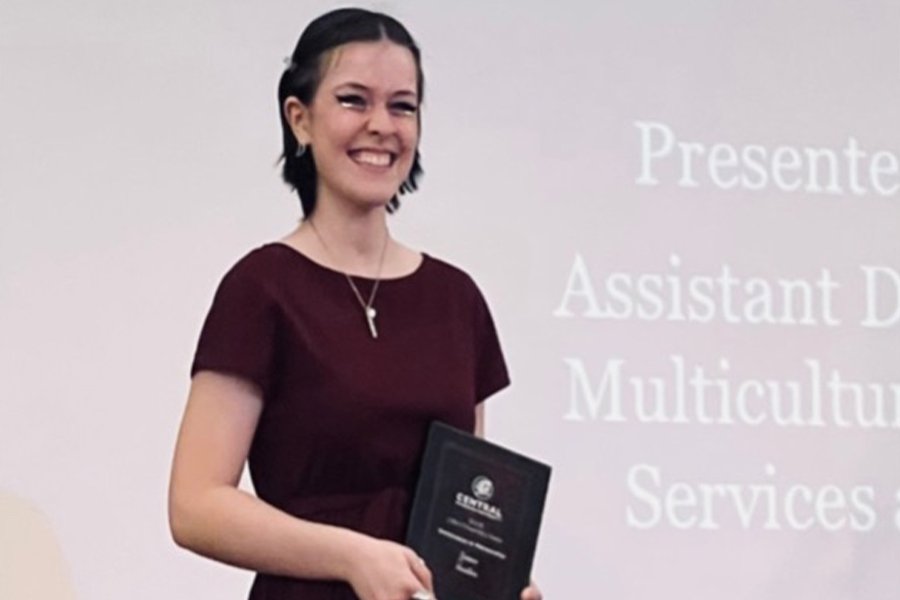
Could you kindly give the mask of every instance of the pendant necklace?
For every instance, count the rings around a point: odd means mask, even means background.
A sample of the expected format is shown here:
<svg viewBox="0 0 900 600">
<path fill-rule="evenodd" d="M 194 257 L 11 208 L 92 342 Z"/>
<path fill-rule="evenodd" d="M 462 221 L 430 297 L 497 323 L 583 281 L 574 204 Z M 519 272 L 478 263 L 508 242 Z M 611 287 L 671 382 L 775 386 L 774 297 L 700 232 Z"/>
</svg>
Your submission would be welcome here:
<svg viewBox="0 0 900 600">
<path fill-rule="evenodd" d="M 350 275 L 345 271 L 341 270 L 347 281 L 362 310 L 367 322 L 370 333 L 373 339 L 378 339 L 378 334 L 375 322 L 377 312 L 374 306 L 374 301 L 378 290 L 389 237 L 385 231 L 385 237 L 380 256 L 377 273 L 372 287 L 367 300 L 364 300 L 362 295 Z M 328 256 L 334 261 L 334 257 L 331 253 L 323 238 L 313 223 L 311 219 L 304 221 L 308 223 Z"/>
</svg>

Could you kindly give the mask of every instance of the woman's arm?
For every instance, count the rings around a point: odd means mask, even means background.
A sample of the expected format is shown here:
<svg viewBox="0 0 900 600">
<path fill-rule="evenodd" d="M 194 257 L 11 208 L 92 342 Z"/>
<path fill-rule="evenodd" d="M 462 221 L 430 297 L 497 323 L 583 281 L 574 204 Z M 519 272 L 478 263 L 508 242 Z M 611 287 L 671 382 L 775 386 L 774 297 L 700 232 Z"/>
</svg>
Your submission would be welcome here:
<svg viewBox="0 0 900 600">
<path fill-rule="evenodd" d="M 169 491 L 169 518 L 172 534 L 177 544 L 213 559 L 256 571 L 300 578 L 346 580 L 362 600 L 408 600 L 413 593 L 422 589 L 432 590 L 430 573 L 413 551 L 399 544 L 374 538 L 351 530 L 298 519 L 237 488 L 240 477 L 262 409 L 263 401 L 255 385 L 241 378 L 202 370 L 194 377 L 175 452 Z"/>
<path fill-rule="evenodd" d="M 477 437 L 485 439 L 485 425 L 484 404 L 483 402 L 476 405 L 475 412 L 475 425 L 474 432 Z"/>
</svg>

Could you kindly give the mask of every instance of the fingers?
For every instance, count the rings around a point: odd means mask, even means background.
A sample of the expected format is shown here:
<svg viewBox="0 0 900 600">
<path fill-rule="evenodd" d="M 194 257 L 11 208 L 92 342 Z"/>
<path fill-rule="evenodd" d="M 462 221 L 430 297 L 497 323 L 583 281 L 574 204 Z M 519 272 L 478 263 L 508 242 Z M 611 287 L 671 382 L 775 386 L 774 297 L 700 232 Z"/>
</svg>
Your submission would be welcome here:
<svg viewBox="0 0 900 600">
<path fill-rule="evenodd" d="M 347 579 L 359 600 L 410 600 L 418 594 L 422 596 L 419 600 L 434 600 L 432 574 L 420 557 L 410 548 L 394 542 L 372 538 L 363 538 L 367 541 L 362 547 L 360 552 L 355 553 Z"/>
<path fill-rule="evenodd" d="M 414 574 L 421 584 L 422 587 L 433 594 L 434 589 L 433 586 L 432 574 L 426 565 L 423 559 L 414 552 L 410 551 L 407 556 L 410 567 Z"/>
<path fill-rule="evenodd" d="M 521 600 L 542 600 L 542 594 L 540 590 L 534 582 L 532 581 L 529 586 L 525 588 L 522 592 L 520 596 Z"/>
</svg>

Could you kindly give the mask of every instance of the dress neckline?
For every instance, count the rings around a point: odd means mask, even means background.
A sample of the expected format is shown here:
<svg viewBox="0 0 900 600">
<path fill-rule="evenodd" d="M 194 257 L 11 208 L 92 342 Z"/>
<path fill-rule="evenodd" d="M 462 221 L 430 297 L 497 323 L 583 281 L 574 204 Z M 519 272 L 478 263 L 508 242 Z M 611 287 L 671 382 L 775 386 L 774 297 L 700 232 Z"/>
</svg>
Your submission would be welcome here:
<svg viewBox="0 0 900 600">
<path fill-rule="evenodd" d="M 343 278 L 348 275 L 356 280 L 374 282 L 376 278 L 353 274 L 348 274 L 323 264 L 311 258 L 296 248 L 282 241 L 274 241 L 263 245 L 262 248 L 271 247 L 280 247 L 297 257 L 303 262 L 323 272 L 326 272 Z M 383 277 L 379 279 L 383 283 L 397 282 L 411 279 L 422 271 L 426 263 L 433 259 L 425 252 L 420 252 L 420 259 L 418 264 L 413 270 L 408 273 L 394 277 Z"/>
</svg>

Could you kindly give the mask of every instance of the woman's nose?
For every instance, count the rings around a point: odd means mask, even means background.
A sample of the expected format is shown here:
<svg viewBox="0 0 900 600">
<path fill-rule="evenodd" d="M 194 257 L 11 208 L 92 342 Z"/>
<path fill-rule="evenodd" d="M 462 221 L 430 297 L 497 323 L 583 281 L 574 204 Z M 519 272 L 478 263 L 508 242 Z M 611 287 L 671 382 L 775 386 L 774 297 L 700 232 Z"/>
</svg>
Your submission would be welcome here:
<svg viewBox="0 0 900 600">
<path fill-rule="evenodd" d="M 380 107 L 377 106 L 372 109 L 368 123 L 368 128 L 370 132 L 382 134 L 391 133 L 396 129 L 393 118 L 388 108 L 384 106 Z"/>
</svg>

